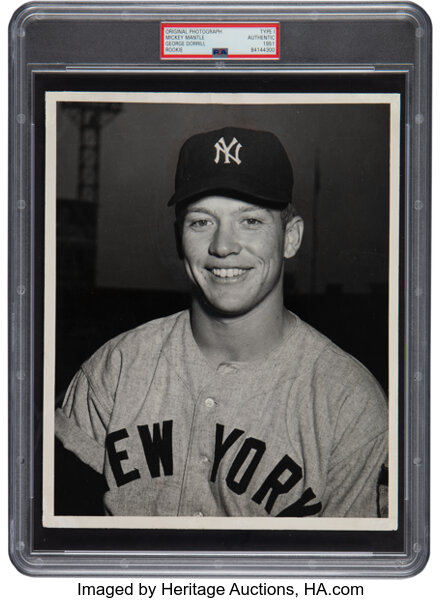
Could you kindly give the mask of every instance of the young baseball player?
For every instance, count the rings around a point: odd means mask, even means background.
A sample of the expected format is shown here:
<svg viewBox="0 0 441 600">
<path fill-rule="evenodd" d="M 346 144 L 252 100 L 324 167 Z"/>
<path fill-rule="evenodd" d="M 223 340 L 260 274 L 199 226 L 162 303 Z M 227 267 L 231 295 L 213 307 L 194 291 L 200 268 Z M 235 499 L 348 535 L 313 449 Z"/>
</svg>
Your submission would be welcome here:
<svg viewBox="0 0 441 600">
<path fill-rule="evenodd" d="M 194 290 L 190 309 L 143 325 L 108 342 L 83 365 L 71 383 L 63 405 L 56 413 L 56 433 L 65 447 L 106 478 L 108 489 L 103 500 L 108 515 L 326 517 L 368 517 L 387 516 L 379 503 L 379 477 L 387 458 L 387 407 L 382 390 L 370 373 L 358 362 L 283 306 L 283 262 L 298 253 L 304 224 L 292 205 L 292 167 L 282 144 L 272 133 L 231 127 L 193 136 L 183 145 L 178 162 L 175 193 L 169 202 L 176 210 L 178 246 Z"/>
</svg>

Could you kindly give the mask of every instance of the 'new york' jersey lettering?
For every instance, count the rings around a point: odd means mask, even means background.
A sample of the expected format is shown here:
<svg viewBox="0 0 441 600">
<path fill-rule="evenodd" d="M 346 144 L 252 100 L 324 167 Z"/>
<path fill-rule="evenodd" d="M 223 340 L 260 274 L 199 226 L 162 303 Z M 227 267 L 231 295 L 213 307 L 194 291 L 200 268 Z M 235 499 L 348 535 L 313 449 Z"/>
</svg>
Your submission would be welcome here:
<svg viewBox="0 0 441 600">
<path fill-rule="evenodd" d="M 242 441 L 245 431 L 233 428 L 228 434 L 224 425 L 217 423 L 214 433 L 214 452 L 211 458 L 212 466 L 210 480 L 211 484 L 220 486 L 237 495 L 243 495 L 250 489 L 255 491 L 250 500 L 259 505 L 263 502 L 266 513 L 270 515 L 279 496 L 290 499 L 290 493 L 302 479 L 302 469 L 289 455 L 284 455 L 262 481 L 255 477 L 258 466 L 268 446 L 264 441 L 251 437 L 245 437 Z M 161 423 L 152 424 L 153 437 L 148 424 L 138 425 L 137 432 L 141 442 L 149 474 L 152 479 L 173 476 L 173 420 L 168 420 Z M 118 487 L 127 485 L 141 477 L 140 470 L 135 468 L 124 472 L 123 463 L 130 460 L 129 447 L 132 445 L 126 428 L 107 434 L 106 446 L 113 475 Z M 279 512 L 277 516 L 308 516 L 318 513 L 321 509 L 321 502 L 306 506 L 307 502 L 316 496 L 309 488 L 291 504 Z M 225 476 L 219 476 L 219 468 L 222 462 L 227 459 L 227 454 L 230 459 Z M 127 441 L 127 447 L 122 446 L 123 441 Z M 184 474 L 176 474 L 181 478 Z"/>
</svg>

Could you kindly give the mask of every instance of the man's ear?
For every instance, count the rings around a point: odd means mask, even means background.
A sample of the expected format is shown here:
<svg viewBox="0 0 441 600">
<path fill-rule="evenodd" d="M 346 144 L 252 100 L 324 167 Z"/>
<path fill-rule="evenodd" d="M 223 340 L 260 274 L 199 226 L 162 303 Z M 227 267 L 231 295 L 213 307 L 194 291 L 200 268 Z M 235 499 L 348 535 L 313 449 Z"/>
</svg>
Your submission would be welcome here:
<svg viewBox="0 0 441 600">
<path fill-rule="evenodd" d="M 183 255 L 182 242 L 182 235 L 181 226 L 177 219 L 174 224 L 174 228 L 176 247 L 178 255 L 181 260 L 185 257 Z"/>
<path fill-rule="evenodd" d="M 285 231 L 284 250 L 284 258 L 291 258 L 295 256 L 301 244 L 302 239 L 303 235 L 304 225 L 303 219 L 299 216 L 295 216 L 287 223 Z"/>
</svg>

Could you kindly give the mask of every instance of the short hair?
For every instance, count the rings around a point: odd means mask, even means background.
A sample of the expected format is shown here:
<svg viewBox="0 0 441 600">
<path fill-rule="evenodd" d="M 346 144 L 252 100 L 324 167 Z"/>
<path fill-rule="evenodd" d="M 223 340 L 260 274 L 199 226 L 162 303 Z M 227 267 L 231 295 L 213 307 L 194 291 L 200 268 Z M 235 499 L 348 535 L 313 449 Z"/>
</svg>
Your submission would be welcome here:
<svg viewBox="0 0 441 600">
<path fill-rule="evenodd" d="M 284 207 L 281 211 L 280 215 L 283 227 L 286 228 L 287 224 L 297 215 L 296 209 L 292 203 L 290 203 Z"/>
</svg>

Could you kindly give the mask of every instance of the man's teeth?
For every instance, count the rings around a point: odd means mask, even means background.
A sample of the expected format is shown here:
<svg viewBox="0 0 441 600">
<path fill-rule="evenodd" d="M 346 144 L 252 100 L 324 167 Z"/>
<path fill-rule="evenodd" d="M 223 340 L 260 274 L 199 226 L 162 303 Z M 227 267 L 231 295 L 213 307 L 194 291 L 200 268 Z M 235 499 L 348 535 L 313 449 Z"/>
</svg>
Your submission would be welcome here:
<svg viewBox="0 0 441 600">
<path fill-rule="evenodd" d="M 227 278 L 236 277 L 245 273 L 247 269 L 235 268 L 214 268 L 213 267 L 212 272 L 215 276 L 223 278 Z"/>
</svg>

